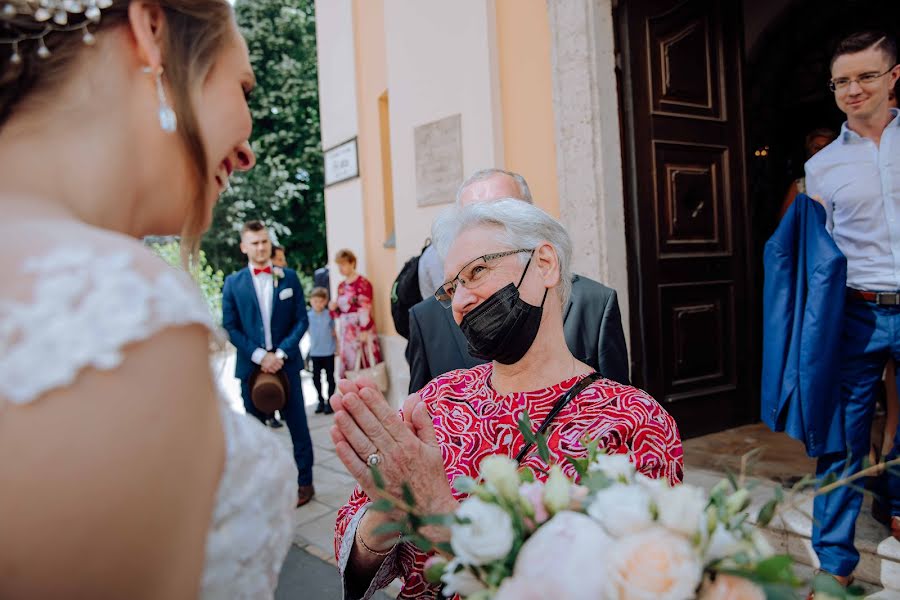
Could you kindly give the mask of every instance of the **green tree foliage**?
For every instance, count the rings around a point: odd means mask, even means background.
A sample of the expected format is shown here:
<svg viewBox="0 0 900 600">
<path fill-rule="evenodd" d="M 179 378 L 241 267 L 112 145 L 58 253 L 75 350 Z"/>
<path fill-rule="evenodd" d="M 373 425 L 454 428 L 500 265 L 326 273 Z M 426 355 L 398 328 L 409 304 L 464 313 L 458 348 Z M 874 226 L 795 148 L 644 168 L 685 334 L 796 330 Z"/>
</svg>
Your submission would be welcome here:
<svg viewBox="0 0 900 600">
<path fill-rule="evenodd" d="M 224 282 L 224 273 L 220 270 L 216 270 L 208 262 L 205 253 L 201 250 L 197 264 L 197 271 L 194 276 L 209 307 L 211 313 L 216 322 L 221 322 L 222 311 L 221 307 L 222 299 L 222 290 Z M 172 266 L 179 269 L 183 269 L 181 261 L 180 246 L 179 241 L 159 239 L 148 244 L 152 250 Z"/>
<path fill-rule="evenodd" d="M 254 123 L 252 146 L 257 156 L 257 167 L 246 173 L 236 173 L 232 178 L 231 189 L 224 194 L 214 212 L 213 224 L 202 245 L 209 261 L 216 269 L 229 273 L 245 266 L 246 260 L 238 248 L 240 227 L 245 220 L 259 219 L 268 224 L 278 243 L 286 248 L 289 266 L 309 275 L 326 262 L 325 223 L 323 197 L 324 181 L 320 131 L 314 5 L 313 0 L 237 0 L 235 8 L 238 23 L 248 43 L 251 61 L 258 83 L 249 101 Z"/>
</svg>

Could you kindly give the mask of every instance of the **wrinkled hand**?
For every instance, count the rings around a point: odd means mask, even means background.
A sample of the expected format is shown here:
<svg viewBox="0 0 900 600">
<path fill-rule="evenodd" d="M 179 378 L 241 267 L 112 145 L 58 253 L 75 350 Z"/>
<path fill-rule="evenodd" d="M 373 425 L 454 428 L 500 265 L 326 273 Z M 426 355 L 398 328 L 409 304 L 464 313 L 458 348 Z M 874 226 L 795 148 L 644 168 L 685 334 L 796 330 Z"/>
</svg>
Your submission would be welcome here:
<svg viewBox="0 0 900 600">
<path fill-rule="evenodd" d="M 333 312 L 338 310 L 338 305 L 336 301 L 332 300 L 328 305 L 329 310 Z"/>
<path fill-rule="evenodd" d="M 402 497 L 401 485 L 405 482 L 409 485 L 416 500 L 418 510 L 427 514 L 452 512 L 456 505 L 444 468 L 440 447 L 436 441 L 432 422 L 424 403 L 407 401 L 412 410 L 402 418 L 391 408 L 373 381 L 362 378 L 355 383 L 345 380 L 338 381 L 338 390 L 329 401 L 335 412 L 331 435 L 338 456 L 369 497 L 378 498 L 380 494 L 365 459 L 372 454 L 378 454 L 381 458 L 378 468 L 384 480 L 385 491 L 398 498 Z"/>
<path fill-rule="evenodd" d="M 284 367 L 284 361 L 278 357 L 275 353 L 268 352 L 261 361 L 261 369 L 264 373 L 275 374 Z"/>
</svg>

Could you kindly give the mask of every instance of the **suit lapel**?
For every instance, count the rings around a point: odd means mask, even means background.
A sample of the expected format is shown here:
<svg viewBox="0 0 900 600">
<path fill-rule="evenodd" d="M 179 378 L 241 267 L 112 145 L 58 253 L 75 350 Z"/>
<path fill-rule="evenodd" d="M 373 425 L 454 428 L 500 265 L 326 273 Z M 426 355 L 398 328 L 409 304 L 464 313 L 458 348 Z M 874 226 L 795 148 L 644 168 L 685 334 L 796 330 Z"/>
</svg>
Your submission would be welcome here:
<svg viewBox="0 0 900 600">
<path fill-rule="evenodd" d="M 459 364 L 464 364 L 467 368 L 473 360 L 468 351 L 468 343 L 464 335 L 452 316 L 452 310 L 442 308 L 441 312 L 444 314 L 445 324 L 449 329 L 450 335 L 454 341 L 454 345 L 459 355 Z"/>
<path fill-rule="evenodd" d="M 276 288 L 273 283 L 272 296 L 272 305 L 270 324 L 275 323 L 276 313 L 280 307 L 281 303 L 278 296 L 279 292 L 286 287 L 284 278 L 275 280 L 273 275 L 273 281 L 275 281 L 279 284 Z"/>
<path fill-rule="evenodd" d="M 574 275 L 572 278 L 572 286 L 569 298 L 567 302 L 567 305 L 564 311 L 564 325 L 567 320 L 572 309 L 575 290 L 575 282 L 579 279 L 578 275 Z"/>
<path fill-rule="evenodd" d="M 257 295 L 255 286 L 251 272 L 249 267 L 242 272 L 242 286 L 244 287 L 245 293 L 250 299 L 251 305 L 255 308 L 254 315 L 256 315 L 261 325 L 262 323 L 262 314 L 261 309 Z"/>
</svg>

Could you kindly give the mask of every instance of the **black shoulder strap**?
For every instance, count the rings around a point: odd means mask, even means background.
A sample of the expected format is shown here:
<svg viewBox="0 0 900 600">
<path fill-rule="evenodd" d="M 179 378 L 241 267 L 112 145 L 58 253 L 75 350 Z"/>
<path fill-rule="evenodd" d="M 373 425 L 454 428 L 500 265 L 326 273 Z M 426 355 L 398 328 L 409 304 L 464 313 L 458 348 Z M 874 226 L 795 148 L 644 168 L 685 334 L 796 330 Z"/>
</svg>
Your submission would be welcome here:
<svg viewBox="0 0 900 600">
<path fill-rule="evenodd" d="M 585 377 L 577 383 L 558 399 L 549 413 L 538 429 L 536 435 L 543 434 L 557 416 L 568 404 L 573 399 L 585 389 L 603 376 L 600 373 L 595 371 Z M 515 458 L 516 462 L 519 463 L 529 454 L 533 446 L 532 442 L 526 442 Z"/>
</svg>

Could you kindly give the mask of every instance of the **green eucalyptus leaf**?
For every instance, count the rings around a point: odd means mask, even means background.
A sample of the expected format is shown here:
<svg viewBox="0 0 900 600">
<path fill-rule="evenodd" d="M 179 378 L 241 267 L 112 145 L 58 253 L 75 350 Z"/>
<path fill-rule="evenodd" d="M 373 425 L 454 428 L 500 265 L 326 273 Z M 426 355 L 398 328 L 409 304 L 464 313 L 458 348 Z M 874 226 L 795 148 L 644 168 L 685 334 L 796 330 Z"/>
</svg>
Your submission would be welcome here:
<svg viewBox="0 0 900 600">
<path fill-rule="evenodd" d="M 383 490 L 385 489 L 385 484 L 384 479 L 380 471 L 376 465 L 372 465 L 369 467 L 373 478 L 374 483 L 378 489 Z"/>
<path fill-rule="evenodd" d="M 404 502 L 410 506 L 416 506 L 416 500 L 411 488 L 407 482 L 402 482 L 401 489 L 402 495 Z"/>
<path fill-rule="evenodd" d="M 402 523 L 389 522 L 378 526 L 374 530 L 375 535 L 384 535 L 396 533 L 401 533 L 406 529 Z"/>
<path fill-rule="evenodd" d="M 778 504 L 778 499 L 772 499 L 765 503 L 759 512 L 757 519 L 757 525 L 761 527 L 766 527 L 772 520 L 776 512 Z"/>
<path fill-rule="evenodd" d="M 394 504 L 390 500 L 385 498 L 381 498 L 376 500 L 372 503 L 371 508 L 379 512 L 391 512 L 394 508 Z"/>
</svg>

